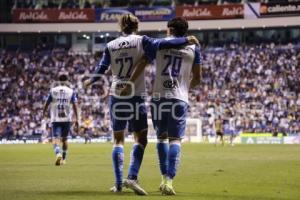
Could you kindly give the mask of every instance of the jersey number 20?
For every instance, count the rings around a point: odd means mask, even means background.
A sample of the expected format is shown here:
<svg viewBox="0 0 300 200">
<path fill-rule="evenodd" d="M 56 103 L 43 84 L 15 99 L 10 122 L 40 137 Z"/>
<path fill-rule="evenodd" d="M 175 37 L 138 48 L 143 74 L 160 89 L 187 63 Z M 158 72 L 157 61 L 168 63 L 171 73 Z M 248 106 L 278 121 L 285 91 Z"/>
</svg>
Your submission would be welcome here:
<svg viewBox="0 0 300 200">
<path fill-rule="evenodd" d="M 181 67 L 182 61 L 182 57 L 169 55 L 164 55 L 164 60 L 168 61 L 162 72 L 162 75 L 165 76 L 170 76 L 170 70 L 171 72 L 171 76 L 173 77 L 177 77 L 179 75 Z"/>
</svg>

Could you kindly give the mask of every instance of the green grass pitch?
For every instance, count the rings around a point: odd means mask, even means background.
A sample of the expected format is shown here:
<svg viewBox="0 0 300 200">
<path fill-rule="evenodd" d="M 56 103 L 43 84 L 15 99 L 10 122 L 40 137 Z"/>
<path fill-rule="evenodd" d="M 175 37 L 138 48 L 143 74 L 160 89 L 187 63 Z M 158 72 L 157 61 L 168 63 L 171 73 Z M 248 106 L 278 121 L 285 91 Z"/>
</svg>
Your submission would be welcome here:
<svg viewBox="0 0 300 200">
<path fill-rule="evenodd" d="M 174 186 L 177 192 L 177 196 L 161 196 L 157 189 L 160 183 L 160 177 L 157 158 L 154 144 L 150 144 L 146 150 L 140 176 L 141 185 L 149 192 L 149 196 L 145 197 L 136 196 L 130 191 L 126 190 L 120 195 L 110 193 L 109 189 L 113 184 L 113 177 L 111 163 L 111 144 L 94 144 L 90 145 L 78 144 L 70 144 L 68 161 L 67 165 L 59 167 L 54 166 L 54 154 L 50 145 L 0 145 L 0 200 L 7 200 L 84 200 L 95 199 L 99 200 L 142 199 L 175 199 L 186 200 L 201 199 L 205 200 L 220 199 L 233 200 L 237 199 L 250 200 L 293 199 L 300 200 L 300 145 L 238 145 L 234 147 L 226 146 L 225 147 L 199 144 L 183 144 L 182 160 L 179 172 L 174 182 Z M 131 144 L 126 144 L 125 149 L 125 176 L 127 173 Z"/>
</svg>

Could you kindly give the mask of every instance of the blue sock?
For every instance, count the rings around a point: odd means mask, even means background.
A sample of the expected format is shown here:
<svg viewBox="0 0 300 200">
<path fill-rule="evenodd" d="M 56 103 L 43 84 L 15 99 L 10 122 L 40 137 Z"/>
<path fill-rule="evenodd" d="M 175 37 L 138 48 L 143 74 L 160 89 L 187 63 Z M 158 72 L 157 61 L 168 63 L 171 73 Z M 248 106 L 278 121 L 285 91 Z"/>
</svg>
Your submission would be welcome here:
<svg viewBox="0 0 300 200">
<path fill-rule="evenodd" d="M 159 163 L 160 169 L 162 175 L 166 175 L 167 174 L 168 166 L 168 153 L 169 151 L 168 144 L 162 141 L 159 141 L 157 144 L 157 151 L 159 159 Z"/>
<path fill-rule="evenodd" d="M 60 146 L 57 144 L 53 144 L 53 148 L 56 155 L 60 154 L 61 153 Z"/>
<path fill-rule="evenodd" d="M 140 144 L 134 144 L 131 152 L 130 159 L 130 163 L 128 175 L 128 179 L 135 180 L 137 180 L 138 174 L 143 158 L 144 153 L 144 149 L 145 147 Z"/>
<path fill-rule="evenodd" d="M 117 145 L 113 147 L 112 158 L 114 170 L 116 186 L 121 188 L 122 184 L 123 171 L 124 159 L 124 153 L 123 146 L 121 145 Z"/>
<path fill-rule="evenodd" d="M 179 165 L 180 159 L 181 146 L 180 143 L 172 143 L 174 144 L 170 144 L 168 158 L 168 171 L 167 176 L 172 179 L 175 177 L 177 169 Z"/>
</svg>

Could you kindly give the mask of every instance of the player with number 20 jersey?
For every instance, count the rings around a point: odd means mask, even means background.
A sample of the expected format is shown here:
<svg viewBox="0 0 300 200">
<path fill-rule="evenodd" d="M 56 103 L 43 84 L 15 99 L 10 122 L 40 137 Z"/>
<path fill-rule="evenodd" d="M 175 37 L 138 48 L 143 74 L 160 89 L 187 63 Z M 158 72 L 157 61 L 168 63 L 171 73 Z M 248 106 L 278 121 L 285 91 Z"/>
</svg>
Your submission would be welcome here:
<svg viewBox="0 0 300 200">
<path fill-rule="evenodd" d="M 175 195 L 172 183 L 174 177 L 175 177 L 180 160 L 181 148 L 181 139 L 184 137 L 186 124 L 186 120 L 188 108 L 188 95 L 189 89 L 194 87 L 200 83 L 201 64 L 199 47 L 192 45 L 185 45 L 180 48 L 165 49 L 156 51 L 147 51 L 146 54 L 149 59 L 155 61 L 156 73 L 151 103 L 151 110 L 153 125 L 156 132 L 158 141 L 157 148 L 159 160 L 159 164 L 162 177 L 162 181 L 160 188 L 164 195 Z M 188 22 L 183 18 L 178 17 L 168 21 L 168 35 L 167 40 L 174 38 L 181 37 L 185 35 L 188 29 Z M 165 141 L 169 138 L 169 146 Z M 193 77 L 191 80 L 191 74 L 192 73 Z"/>
</svg>

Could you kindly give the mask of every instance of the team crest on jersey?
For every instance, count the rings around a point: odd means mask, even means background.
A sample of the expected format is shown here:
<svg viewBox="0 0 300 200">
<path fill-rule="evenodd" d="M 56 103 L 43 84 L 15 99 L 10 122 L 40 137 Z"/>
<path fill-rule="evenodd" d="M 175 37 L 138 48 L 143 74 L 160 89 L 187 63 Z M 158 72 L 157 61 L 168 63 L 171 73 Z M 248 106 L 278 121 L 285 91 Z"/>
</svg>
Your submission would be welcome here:
<svg viewBox="0 0 300 200">
<path fill-rule="evenodd" d="M 163 84 L 164 88 L 169 89 L 174 89 L 178 87 L 178 85 L 176 81 L 168 80 L 164 81 Z"/>
</svg>

